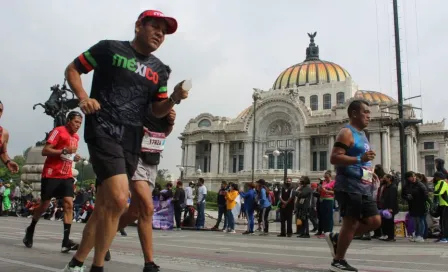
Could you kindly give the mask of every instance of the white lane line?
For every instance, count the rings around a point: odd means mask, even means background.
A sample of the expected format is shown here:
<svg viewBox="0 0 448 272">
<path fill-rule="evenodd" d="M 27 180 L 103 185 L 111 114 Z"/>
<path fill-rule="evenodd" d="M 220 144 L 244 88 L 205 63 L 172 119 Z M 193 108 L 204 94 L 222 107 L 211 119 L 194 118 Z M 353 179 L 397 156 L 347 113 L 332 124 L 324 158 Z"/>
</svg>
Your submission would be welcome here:
<svg viewBox="0 0 448 272">
<path fill-rule="evenodd" d="M 241 253 L 253 255 L 267 255 L 271 256 L 298 257 L 309 258 L 309 255 L 303 255 L 280 253 L 268 252 L 246 251 L 233 249 L 221 248 L 220 250 L 224 251 L 228 251 L 232 253 Z M 394 261 L 386 260 L 380 260 L 362 259 L 350 258 L 350 260 L 362 262 L 386 263 L 403 264 L 417 265 L 434 266 L 441 266 L 445 268 L 447 264 L 440 264 L 416 262 L 399 261 L 395 260 Z M 179 248 L 194 249 L 203 250 L 208 252 L 214 249 L 209 248 L 190 246 L 175 245 L 171 244 L 154 243 L 155 246 L 161 246 Z M 10 236 L 8 237 L 4 236 L 0 234 L 0 239 L 17 240 L 22 240 L 20 239 L 15 239 Z M 323 259 L 328 260 L 330 257 L 322 256 L 312 256 L 312 258 L 317 259 Z M 130 243 L 137 244 L 141 244 L 137 241 L 127 241 Z M 442 258 L 443 256 L 439 256 Z"/>
<path fill-rule="evenodd" d="M 320 259 L 331 260 L 330 257 L 305 255 L 291 254 L 282 253 L 266 252 L 246 251 L 231 249 L 230 253 L 241 253 L 255 255 L 283 256 L 288 257 L 311 258 L 316 259 Z M 416 262 L 396 261 L 398 260 L 391 261 L 385 260 L 381 260 L 361 259 L 349 258 L 350 260 L 362 262 L 386 263 L 405 264 L 419 265 L 438 266 L 446 267 L 446 264 L 440 264 L 428 263 Z M 207 251 L 213 250 L 211 248 L 195 247 L 189 246 L 185 246 L 169 244 L 154 243 L 155 246 L 160 246 L 173 247 L 191 249 L 197 249 Z"/>
<path fill-rule="evenodd" d="M 51 267 L 40 265 L 32 263 L 14 260 L 4 258 L 0 257 L 0 262 L 2 262 L 19 265 L 32 268 L 37 268 L 46 271 L 57 272 L 59 272 L 63 269 L 59 269 Z"/>
</svg>

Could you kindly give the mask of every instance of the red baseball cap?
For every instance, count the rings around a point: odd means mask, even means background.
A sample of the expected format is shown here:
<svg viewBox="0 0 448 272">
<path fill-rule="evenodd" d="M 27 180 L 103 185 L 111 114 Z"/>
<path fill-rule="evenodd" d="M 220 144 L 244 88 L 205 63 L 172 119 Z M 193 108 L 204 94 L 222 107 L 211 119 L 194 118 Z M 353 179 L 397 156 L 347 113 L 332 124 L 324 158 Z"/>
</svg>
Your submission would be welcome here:
<svg viewBox="0 0 448 272">
<path fill-rule="evenodd" d="M 167 24 L 167 33 L 165 34 L 171 34 L 175 33 L 178 27 L 178 25 L 177 20 L 171 17 L 169 17 L 165 16 L 162 12 L 155 10 L 146 10 L 139 15 L 138 20 L 139 21 L 147 17 L 157 18 L 161 18 L 165 20 Z"/>
</svg>

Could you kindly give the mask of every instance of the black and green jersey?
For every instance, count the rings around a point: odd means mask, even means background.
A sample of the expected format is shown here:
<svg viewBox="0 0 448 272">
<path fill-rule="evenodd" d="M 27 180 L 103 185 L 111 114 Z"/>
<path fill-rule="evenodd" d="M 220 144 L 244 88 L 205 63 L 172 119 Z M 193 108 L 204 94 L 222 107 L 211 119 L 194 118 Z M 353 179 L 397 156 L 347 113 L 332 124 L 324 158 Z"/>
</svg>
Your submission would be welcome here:
<svg viewBox="0 0 448 272">
<path fill-rule="evenodd" d="M 140 141 L 143 134 L 142 124 L 149 113 L 149 109 L 152 102 L 167 99 L 167 84 L 169 73 L 169 68 L 153 55 L 148 56 L 142 55 L 135 51 L 129 41 L 102 40 L 74 60 L 75 65 L 80 73 L 87 73 L 94 70 L 90 97 L 95 99 L 101 104 L 101 110 L 94 114 L 86 116 L 85 130 L 84 134 L 86 141 L 100 137 L 111 137 L 124 144 L 125 148 L 130 151 L 137 151 L 140 147 Z"/>
</svg>

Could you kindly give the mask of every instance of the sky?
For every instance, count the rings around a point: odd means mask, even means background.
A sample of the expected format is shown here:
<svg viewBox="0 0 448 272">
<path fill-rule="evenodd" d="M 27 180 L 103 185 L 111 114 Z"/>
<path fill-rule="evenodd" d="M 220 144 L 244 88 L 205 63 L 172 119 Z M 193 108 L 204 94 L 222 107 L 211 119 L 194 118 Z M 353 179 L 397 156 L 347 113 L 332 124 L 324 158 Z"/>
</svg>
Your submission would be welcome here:
<svg viewBox="0 0 448 272">
<path fill-rule="evenodd" d="M 63 83 L 65 66 L 84 51 L 102 39 L 133 40 L 135 19 L 145 9 L 156 9 L 176 18 L 179 24 L 177 33 L 167 36 L 164 43 L 154 54 L 173 69 L 168 89 L 183 79 L 193 79 L 193 86 L 189 98 L 176 107 L 177 115 L 176 125 L 167 142 L 160 168 L 168 169 L 174 175 L 180 175 L 176 166 L 181 162 L 181 142 L 178 138 L 189 120 L 204 112 L 233 118 L 250 105 L 253 88 L 269 89 L 283 70 L 305 59 L 305 50 L 309 43 L 308 33 L 317 31 L 316 43 L 320 49 L 320 59 L 337 63 L 346 69 L 361 89 L 379 91 L 397 98 L 392 0 L 325 0 L 305 1 L 229 0 L 223 1 L 183 0 L 121 1 L 116 0 L 40 1 L 24 0 L 20 1 L 4 1 L 0 10 L 1 63 L 0 70 L 0 99 L 4 105 L 4 112 L 0 125 L 10 131 L 9 152 L 11 156 L 21 154 L 29 146 L 42 139 L 52 127 L 52 119 L 44 114 L 42 108 L 32 109 L 33 104 L 47 101 L 51 85 Z M 423 107 L 423 121 L 439 121 L 448 115 L 445 110 L 447 98 L 436 93 L 445 86 L 443 62 L 448 57 L 446 28 L 448 2 L 441 0 L 400 0 L 399 5 L 404 97 L 423 95 L 411 102 L 416 106 Z M 82 77 L 85 88 L 90 91 L 92 73 Z M 86 146 L 82 141 L 79 153 L 88 158 Z M 83 127 L 79 132 L 83 139 Z"/>
</svg>

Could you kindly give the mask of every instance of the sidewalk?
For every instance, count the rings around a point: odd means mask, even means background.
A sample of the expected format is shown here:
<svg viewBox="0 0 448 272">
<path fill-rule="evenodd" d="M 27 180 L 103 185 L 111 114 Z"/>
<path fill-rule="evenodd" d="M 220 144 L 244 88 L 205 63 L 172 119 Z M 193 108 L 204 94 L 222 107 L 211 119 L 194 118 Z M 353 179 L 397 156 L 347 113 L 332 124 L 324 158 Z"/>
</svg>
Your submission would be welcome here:
<svg viewBox="0 0 448 272">
<path fill-rule="evenodd" d="M 205 213 L 206 216 L 205 225 L 206 230 L 214 227 L 216 223 L 218 215 L 218 211 L 208 210 L 206 210 Z M 269 233 L 273 233 L 278 234 L 280 233 L 280 222 L 273 222 L 273 219 L 275 219 L 275 212 L 271 212 L 270 217 L 271 219 L 269 225 Z M 247 221 L 244 219 L 237 219 L 235 223 L 235 231 L 238 232 L 242 232 L 246 231 L 247 227 Z M 335 232 L 339 232 L 340 228 L 340 226 L 334 226 L 334 230 Z M 221 230 L 223 225 L 223 221 L 221 221 L 220 228 Z M 293 230 L 295 233 L 295 225 L 293 221 Z M 257 223 L 255 220 L 255 230 L 257 227 Z M 310 221 L 310 230 L 312 229 L 312 225 Z"/>
</svg>

